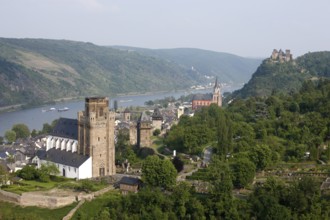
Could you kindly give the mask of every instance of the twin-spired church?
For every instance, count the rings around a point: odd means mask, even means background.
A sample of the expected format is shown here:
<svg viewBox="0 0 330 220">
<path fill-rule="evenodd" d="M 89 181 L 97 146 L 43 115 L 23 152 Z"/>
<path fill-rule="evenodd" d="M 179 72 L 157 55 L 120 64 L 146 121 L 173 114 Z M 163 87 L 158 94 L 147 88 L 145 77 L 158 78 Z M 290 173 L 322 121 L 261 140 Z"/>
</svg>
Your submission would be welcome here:
<svg viewBox="0 0 330 220">
<path fill-rule="evenodd" d="M 32 161 L 40 166 L 43 163 L 51 162 L 55 164 L 63 176 L 70 178 L 82 179 L 99 177 L 112 175 L 116 174 L 115 159 L 114 132 L 115 132 L 115 113 L 109 110 L 109 99 L 104 97 L 91 97 L 85 99 L 85 111 L 78 112 L 78 119 L 72 119 L 60 118 L 51 134 L 47 136 L 46 151 L 38 151 L 37 155 Z"/>
</svg>

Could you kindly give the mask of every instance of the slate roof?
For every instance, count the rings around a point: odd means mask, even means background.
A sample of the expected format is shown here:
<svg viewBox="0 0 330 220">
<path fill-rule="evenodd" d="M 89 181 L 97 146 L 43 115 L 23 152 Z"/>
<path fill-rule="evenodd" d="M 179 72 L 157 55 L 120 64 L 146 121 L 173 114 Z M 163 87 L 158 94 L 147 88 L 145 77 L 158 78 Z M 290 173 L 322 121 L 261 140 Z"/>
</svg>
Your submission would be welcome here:
<svg viewBox="0 0 330 220">
<path fill-rule="evenodd" d="M 151 121 L 149 116 L 143 111 L 139 120 L 139 122 L 150 122 Z"/>
<path fill-rule="evenodd" d="M 76 119 L 60 118 L 57 123 L 51 134 L 51 135 L 59 137 L 68 138 L 77 140 L 78 138 L 78 120 Z"/>
<path fill-rule="evenodd" d="M 0 166 L 2 166 L 6 171 L 10 171 L 10 170 L 6 162 L 7 161 L 0 160 Z"/>
<path fill-rule="evenodd" d="M 159 109 L 157 108 L 156 108 L 153 113 L 152 115 L 152 119 L 155 120 L 163 120 L 163 118 L 162 114 L 161 114 Z"/>
<path fill-rule="evenodd" d="M 196 94 L 194 95 L 192 100 L 211 100 L 213 99 L 213 95 L 212 93 L 209 93 L 205 94 Z"/>
<path fill-rule="evenodd" d="M 47 155 L 47 151 L 43 149 L 40 149 L 42 150 L 38 150 L 36 153 L 36 157 L 37 155 L 39 159 L 41 159 L 45 160 Z"/>
<path fill-rule="evenodd" d="M 6 159 L 8 156 L 6 151 L 2 152 L 0 152 L 0 159 Z"/>
<path fill-rule="evenodd" d="M 66 151 L 58 149 L 52 148 L 46 152 L 42 152 L 42 150 L 38 151 L 37 154 L 38 157 L 43 160 L 47 160 L 52 162 L 69 166 L 73 167 L 78 168 L 89 158 L 89 156 L 81 155 L 82 154 L 73 153 L 69 151 Z"/>
<path fill-rule="evenodd" d="M 131 177 L 127 177 L 125 176 L 120 180 L 120 184 L 133 185 L 139 185 L 141 182 L 141 180 L 136 178 Z"/>
</svg>

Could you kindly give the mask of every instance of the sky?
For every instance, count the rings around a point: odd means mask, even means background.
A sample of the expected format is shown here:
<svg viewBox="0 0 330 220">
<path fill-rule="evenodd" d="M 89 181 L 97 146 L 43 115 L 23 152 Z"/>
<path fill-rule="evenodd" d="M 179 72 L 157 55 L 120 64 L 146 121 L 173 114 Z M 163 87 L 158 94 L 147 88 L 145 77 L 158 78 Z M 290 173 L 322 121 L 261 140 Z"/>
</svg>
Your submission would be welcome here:
<svg viewBox="0 0 330 220">
<path fill-rule="evenodd" d="M 295 58 L 308 52 L 330 50 L 330 0 L 324 0 L 248 0 L 134 0 L 0 0 L 0 37 L 13 38 L 31 38 L 62 39 L 89 42 L 99 45 L 122 45 L 154 49 L 167 48 L 196 48 L 229 53 L 247 57 L 269 57 L 273 49 L 290 49 Z"/>
</svg>

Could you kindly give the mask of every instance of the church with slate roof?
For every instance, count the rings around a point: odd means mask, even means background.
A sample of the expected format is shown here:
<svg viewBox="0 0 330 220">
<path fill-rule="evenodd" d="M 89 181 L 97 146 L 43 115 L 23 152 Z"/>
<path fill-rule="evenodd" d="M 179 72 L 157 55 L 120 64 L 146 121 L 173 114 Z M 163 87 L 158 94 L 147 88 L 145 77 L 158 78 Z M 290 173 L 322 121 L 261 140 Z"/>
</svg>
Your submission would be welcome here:
<svg viewBox="0 0 330 220">
<path fill-rule="evenodd" d="M 217 77 L 215 83 L 213 90 L 213 93 L 203 94 L 195 94 L 192 100 L 192 109 L 195 110 L 202 107 L 207 106 L 209 106 L 214 103 L 220 107 L 222 106 L 222 97 L 220 84 L 218 82 Z"/>
<path fill-rule="evenodd" d="M 57 123 L 52 133 L 47 136 L 46 152 L 38 152 L 33 162 L 39 165 L 43 163 L 54 163 L 58 168 L 62 176 L 79 179 L 92 178 L 113 175 L 116 173 L 115 162 L 114 129 L 115 125 L 115 113 L 109 110 L 109 99 L 104 97 L 91 97 L 85 99 L 85 111 L 78 112 L 78 119 L 74 119 L 60 118 Z"/>
</svg>

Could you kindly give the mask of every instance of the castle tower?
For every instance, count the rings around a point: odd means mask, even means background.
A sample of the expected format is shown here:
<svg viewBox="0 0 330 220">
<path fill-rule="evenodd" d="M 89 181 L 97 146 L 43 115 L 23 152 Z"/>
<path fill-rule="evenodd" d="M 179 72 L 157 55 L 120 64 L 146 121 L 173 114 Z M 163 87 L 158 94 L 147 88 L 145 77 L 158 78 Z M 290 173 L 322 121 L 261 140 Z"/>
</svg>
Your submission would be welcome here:
<svg viewBox="0 0 330 220">
<path fill-rule="evenodd" d="M 287 62 L 292 60 L 292 54 L 291 54 L 289 49 L 286 49 L 285 55 L 285 59 Z"/>
<path fill-rule="evenodd" d="M 150 147 L 151 145 L 152 127 L 151 125 L 152 123 L 149 116 L 148 117 L 144 111 L 141 115 L 141 116 L 137 123 L 137 146 L 140 147 Z"/>
<path fill-rule="evenodd" d="M 217 76 L 216 78 L 215 85 L 213 90 L 213 94 L 212 103 L 214 103 L 218 105 L 220 108 L 222 105 L 222 98 L 220 85 L 218 83 Z"/>
<path fill-rule="evenodd" d="M 156 108 L 153 113 L 152 116 L 152 120 L 153 130 L 159 129 L 160 131 L 162 128 L 163 116 L 161 114 L 159 109 L 157 108 Z"/>
<path fill-rule="evenodd" d="M 128 108 L 126 108 L 123 113 L 123 119 L 125 122 L 129 122 L 130 120 L 131 113 L 130 112 Z"/>
<path fill-rule="evenodd" d="M 115 158 L 114 135 L 114 129 L 115 113 L 109 111 L 109 99 L 104 97 L 91 97 L 89 98 L 85 98 L 85 111 L 78 112 L 78 145 L 79 143 L 78 152 L 80 154 L 87 155 L 92 158 L 92 177 L 98 177 L 103 176 L 114 175 L 116 171 L 115 166 Z"/>
</svg>

